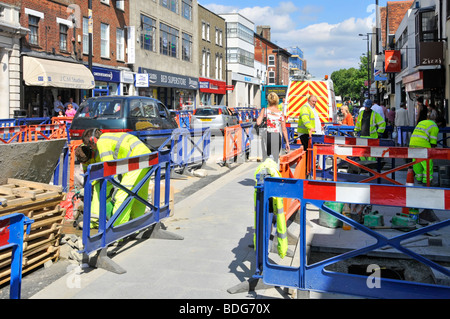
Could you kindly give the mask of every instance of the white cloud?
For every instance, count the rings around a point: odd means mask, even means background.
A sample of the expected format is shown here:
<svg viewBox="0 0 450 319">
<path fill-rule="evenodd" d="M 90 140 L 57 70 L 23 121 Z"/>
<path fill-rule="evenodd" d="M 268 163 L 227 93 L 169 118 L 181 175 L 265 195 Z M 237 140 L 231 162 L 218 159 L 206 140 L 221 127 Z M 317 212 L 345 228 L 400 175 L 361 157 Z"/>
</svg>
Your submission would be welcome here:
<svg viewBox="0 0 450 319">
<path fill-rule="evenodd" d="M 304 53 L 304 57 L 307 61 L 308 69 L 313 75 L 320 77 L 326 74 L 330 75 L 334 71 L 344 68 L 359 67 L 359 57 L 366 52 L 367 44 L 358 34 L 371 32 L 374 21 L 372 16 L 363 19 L 350 17 L 336 24 L 322 23 L 313 23 L 303 28 L 296 29 L 296 20 L 301 19 L 302 22 L 308 21 L 310 22 L 317 21 L 317 16 L 324 10 L 323 6 L 306 6 L 300 7 L 291 1 L 286 1 L 273 8 L 268 6 L 262 7 L 258 6 L 239 9 L 238 7 L 214 4 L 205 6 L 210 10 L 218 14 L 223 13 L 238 12 L 252 21 L 256 25 L 271 25 L 271 41 L 284 48 L 295 46 L 299 47 Z"/>
</svg>

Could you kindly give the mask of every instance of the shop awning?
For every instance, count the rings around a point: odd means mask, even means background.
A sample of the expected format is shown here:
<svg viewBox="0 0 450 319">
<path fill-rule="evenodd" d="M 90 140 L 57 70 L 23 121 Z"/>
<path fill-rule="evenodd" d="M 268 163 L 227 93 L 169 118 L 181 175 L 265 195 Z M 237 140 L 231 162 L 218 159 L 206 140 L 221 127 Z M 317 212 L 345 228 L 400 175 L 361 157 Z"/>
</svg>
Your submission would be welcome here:
<svg viewBox="0 0 450 319">
<path fill-rule="evenodd" d="M 58 61 L 25 56 L 23 58 L 23 79 L 28 86 L 40 86 L 64 88 L 79 89 L 93 89 L 95 86 L 94 78 L 90 70 L 82 64 Z"/>
</svg>

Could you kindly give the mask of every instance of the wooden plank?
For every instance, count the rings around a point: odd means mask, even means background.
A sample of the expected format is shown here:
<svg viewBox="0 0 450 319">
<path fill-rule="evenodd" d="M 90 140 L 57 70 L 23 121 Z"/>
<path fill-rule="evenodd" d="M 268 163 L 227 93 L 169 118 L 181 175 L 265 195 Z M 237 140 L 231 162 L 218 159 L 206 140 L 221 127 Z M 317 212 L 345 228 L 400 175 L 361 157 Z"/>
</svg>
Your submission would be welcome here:
<svg viewBox="0 0 450 319">
<path fill-rule="evenodd" d="M 62 193 L 63 187 L 62 189 L 62 185 L 53 185 L 36 182 L 30 181 L 20 180 L 18 179 L 8 178 L 7 183 L 19 186 L 23 186 L 33 188 L 54 191 L 58 193 Z"/>
</svg>

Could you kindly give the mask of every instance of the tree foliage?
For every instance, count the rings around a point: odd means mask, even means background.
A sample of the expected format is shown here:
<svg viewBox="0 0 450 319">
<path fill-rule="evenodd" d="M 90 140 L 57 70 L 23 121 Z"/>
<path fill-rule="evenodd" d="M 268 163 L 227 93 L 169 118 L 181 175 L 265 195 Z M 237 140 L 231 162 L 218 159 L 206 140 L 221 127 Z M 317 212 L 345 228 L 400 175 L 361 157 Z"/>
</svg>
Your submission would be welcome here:
<svg viewBox="0 0 450 319">
<path fill-rule="evenodd" d="M 343 97 L 345 99 L 356 100 L 362 98 L 361 93 L 364 86 L 364 82 L 368 80 L 368 73 L 367 56 L 361 56 L 360 59 L 359 68 L 342 69 L 335 71 L 331 74 L 331 78 L 334 84 L 335 95 Z"/>
</svg>

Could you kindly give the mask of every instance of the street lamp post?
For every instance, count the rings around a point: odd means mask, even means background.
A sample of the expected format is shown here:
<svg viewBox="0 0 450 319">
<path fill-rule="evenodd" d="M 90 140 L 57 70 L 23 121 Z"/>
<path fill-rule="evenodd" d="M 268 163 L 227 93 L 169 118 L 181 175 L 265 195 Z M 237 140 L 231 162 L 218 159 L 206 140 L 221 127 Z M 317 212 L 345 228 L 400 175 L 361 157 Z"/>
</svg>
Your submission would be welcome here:
<svg viewBox="0 0 450 319">
<path fill-rule="evenodd" d="M 370 67 L 372 63 L 372 57 L 370 53 L 369 45 L 370 35 L 373 35 L 377 33 L 367 33 L 365 34 L 359 34 L 359 36 L 368 36 L 362 40 L 367 40 L 367 58 L 368 76 L 368 97 L 370 98 L 371 77 L 371 69 Z"/>
</svg>

